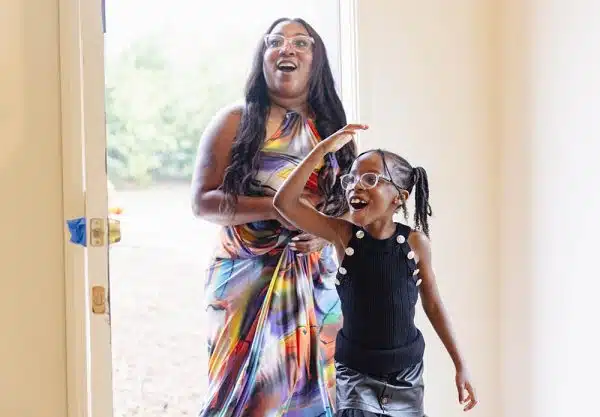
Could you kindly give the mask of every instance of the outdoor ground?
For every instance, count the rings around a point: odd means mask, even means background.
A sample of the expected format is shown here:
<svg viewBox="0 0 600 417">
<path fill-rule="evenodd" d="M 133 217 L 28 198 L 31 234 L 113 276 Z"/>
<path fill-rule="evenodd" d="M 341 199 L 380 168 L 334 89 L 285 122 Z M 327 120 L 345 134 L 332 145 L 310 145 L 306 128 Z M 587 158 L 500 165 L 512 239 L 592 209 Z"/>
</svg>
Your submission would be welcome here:
<svg viewBox="0 0 600 417">
<path fill-rule="evenodd" d="M 117 195 L 124 212 L 122 216 L 122 241 L 112 246 L 110 252 L 110 276 L 111 286 L 113 370 L 115 417 L 168 417 L 195 416 L 198 412 L 206 386 L 207 358 L 206 340 L 203 319 L 203 286 L 206 268 L 216 237 L 216 227 L 193 217 L 190 210 L 188 185 L 155 187 L 141 191 L 119 191 Z"/>
</svg>

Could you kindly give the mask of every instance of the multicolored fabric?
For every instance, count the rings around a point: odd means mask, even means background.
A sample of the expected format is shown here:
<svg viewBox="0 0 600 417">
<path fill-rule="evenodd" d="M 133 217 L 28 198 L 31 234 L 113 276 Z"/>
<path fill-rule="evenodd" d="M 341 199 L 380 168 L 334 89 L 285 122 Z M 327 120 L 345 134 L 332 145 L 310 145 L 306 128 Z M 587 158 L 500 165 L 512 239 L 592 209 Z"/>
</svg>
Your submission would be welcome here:
<svg viewBox="0 0 600 417">
<path fill-rule="evenodd" d="M 199 417 L 297 417 L 333 416 L 335 399 L 334 341 L 341 324 L 340 302 L 333 283 L 337 267 L 331 245 L 319 252 L 301 255 L 289 249 L 288 244 L 296 233 L 283 228 L 275 221 L 263 221 L 236 226 L 224 226 L 214 262 L 209 268 L 206 285 L 207 321 L 212 327 L 209 337 L 209 388 L 206 402 Z M 259 170 L 252 191 L 253 195 L 273 196 L 289 174 L 320 140 L 313 122 L 289 111 L 277 132 L 265 141 L 260 156 Z M 316 171 L 307 184 L 304 197 L 316 203 L 319 199 Z"/>
</svg>

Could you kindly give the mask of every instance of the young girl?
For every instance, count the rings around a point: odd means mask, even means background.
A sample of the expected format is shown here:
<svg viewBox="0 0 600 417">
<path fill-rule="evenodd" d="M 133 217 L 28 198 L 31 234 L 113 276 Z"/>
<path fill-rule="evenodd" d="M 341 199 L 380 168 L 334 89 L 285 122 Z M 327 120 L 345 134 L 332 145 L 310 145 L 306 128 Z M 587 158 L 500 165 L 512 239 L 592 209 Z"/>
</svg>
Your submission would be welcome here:
<svg viewBox="0 0 600 417">
<path fill-rule="evenodd" d="M 344 219 L 325 216 L 302 201 L 302 192 L 310 175 L 328 153 L 337 151 L 352 140 L 357 131 L 367 129 L 366 125 L 348 125 L 318 144 L 289 176 L 276 195 L 274 203 L 278 211 L 299 229 L 325 239 L 334 244 L 338 254 L 339 266 L 336 283 L 342 305 L 343 327 L 337 335 L 335 352 L 337 416 L 348 417 L 386 416 L 423 417 L 423 365 L 424 339 L 414 323 L 415 305 L 420 293 L 425 312 L 454 362 L 459 400 L 465 411 L 472 409 L 477 402 L 466 366 L 460 354 L 437 288 L 431 263 L 428 218 L 431 214 L 427 174 L 423 168 L 414 168 L 403 158 L 390 152 L 378 150 L 367 151 L 358 156 L 349 172 L 339 179 L 349 206 L 349 212 Z M 414 189 L 415 193 L 415 231 L 409 227 L 393 221 L 393 216 L 400 208 L 407 218 L 406 201 Z"/>
</svg>

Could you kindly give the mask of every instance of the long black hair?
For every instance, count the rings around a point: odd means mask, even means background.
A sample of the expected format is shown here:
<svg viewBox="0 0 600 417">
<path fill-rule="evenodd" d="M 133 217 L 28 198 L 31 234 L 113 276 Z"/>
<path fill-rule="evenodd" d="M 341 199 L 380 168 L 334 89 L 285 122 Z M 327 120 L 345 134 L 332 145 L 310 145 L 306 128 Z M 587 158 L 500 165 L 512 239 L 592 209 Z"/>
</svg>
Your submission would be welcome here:
<svg viewBox="0 0 600 417">
<path fill-rule="evenodd" d="M 234 211 L 238 195 L 248 195 L 253 178 L 258 169 L 259 153 L 266 135 L 266 123 L 268 116 L 270 103 L 267 86 L 263 71 L 263 59 L 266 47 L 262 39 L 255 53 L 251 70 L 245 89 L 245 104 L 240 123 L 231 153 L 231 163 L 225 172 L 221 189 L 227 197 L 227 209 Z M 270 33 L 279 23 L 287 21 L 300 23 L 304 26 L 310 36 L 314 39 L 313 56 L 308 96 L 308 105 L 314 117 L 316 128 L 321 138 L 324 139 L 346 125 L 346 116 L 340 99 L 336 91 L 332 72 L 328 60 L 325 46 L 319 34 L 303 19 L 279 18 L 271 24 L 265 34 Z M 318 177 L 318 187 L 325 200 L 316 208 L 329 215 L 339 215 L 347 211 L 347 203 L 338 181 L 335 180 L 336 173 L 333 165 L 337 162 L 341 174 L 349 169 L 356 154 L 355 144 L 349 144 L 336 152 L 334 161 L 327 157 Z"/>
</svg>

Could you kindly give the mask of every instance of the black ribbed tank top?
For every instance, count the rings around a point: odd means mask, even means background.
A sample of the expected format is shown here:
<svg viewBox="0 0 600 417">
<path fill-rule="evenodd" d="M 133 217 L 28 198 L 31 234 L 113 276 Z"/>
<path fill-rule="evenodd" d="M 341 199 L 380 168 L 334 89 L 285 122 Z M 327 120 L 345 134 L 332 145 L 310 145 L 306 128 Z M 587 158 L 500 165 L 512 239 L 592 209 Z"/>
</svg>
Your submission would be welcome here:
<svg viewBox="0 0 600 417">
<path fill-rule="evenodd" d="M 364 373 L 380 375 L 398 371 L 422 361 L 424 350 L 424 339 L 414 322 L 415 308 L 418 297 L 418 286 L 420 282 L 414 259 L 414 254 L 407 241 L 412 228 L 398 222 L 395 233 L 389 238 L 382 240 L 374 238 L 357 226 L 353 226 L 352 237 L 348 244 L 343 261 L 337 273 L 337 290 L 341 300 L 343 319 L 343 327 L 338 333 L 336 344 L 335 359 L 349 367 Z"/>
</svg>

